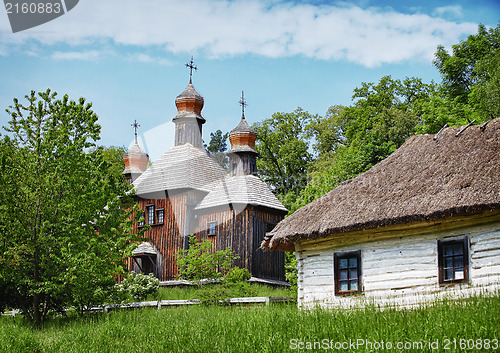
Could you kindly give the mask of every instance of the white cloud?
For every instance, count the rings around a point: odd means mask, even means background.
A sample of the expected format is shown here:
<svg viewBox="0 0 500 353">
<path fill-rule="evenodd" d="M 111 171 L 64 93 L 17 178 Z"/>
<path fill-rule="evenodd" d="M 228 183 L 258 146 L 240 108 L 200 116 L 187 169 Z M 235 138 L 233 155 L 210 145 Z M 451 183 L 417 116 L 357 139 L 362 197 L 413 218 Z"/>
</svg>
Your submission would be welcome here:
<svg viewBox="0 0 500 353">
<path fill-rule="evenodd" d="M 127 56 L 127 60 L 132 62 L 149 63 L 155 63 L 160 65 L 164 65 L 168 66 L 171 65 L 171 62 L 164 58 L 158 57 L 154 57 L 147 54 L 142 53 L 138 53 L 136 54 L 131 54 Z"/>
<path fill-rule="evenodd" d="M 64 52 L 56 51 L 56 52 L 52 54 L 51 58 L 57 60 L 79 60 L 90 61 L 97 60 L 100 56 L 99 52 L 95 50 L 91 50 L 87 51 L 81 52 L 74 51 L 68 52 Z"/>
<path fill-rule="evenodd" d="M 174 53 L 184 52 L 188 53 L 203 52 L 206 56 L 217 57 L 252 54 L 274 57 L 299 55 L 326 60 L 345 60 L 370 67 L 409 60 L 430 60 L 438 44 L 446 46 L 458 42 L 463 35 L 474 33 L 477 29 L 477 23 L 457 23 L 423 14 L 403 14 L 392 10 L 371 8 L 365 9 L 344 4 L 339 6 L 296 4 L 283 1 L 247 0 L 234 1 L 226 0 L 147 0 L 89 0 L 81 2 L 69 13 L 51 22 L 24 32 L 17 40 L 32 38 L 48 45 L 59 43 L 82 45 L 103 40 L 126 46 L 161 46 Z M 462 9 L 453 5 L 436 9 L 436 13 L 458 13 Z M 90 57 L 96 59 L 99 55 L 90 51 L 80 56 L 73 51 L 74 58 Z M 13 42 L 5 37 L 17 34 L 1 34 L 0 42 Z M 158 60 L 145 56 L 136 56 L 135 60 Z M 72 53 L 58 53 L 62 57 L 71 58 Z"/>
<path fill-rule="evenodd" d="M 462 18 L 463 16 L 463 10 L 461 6 L 459 5 L 448 5 L 450 6 L 439 7 L 434 10 L 434 14 L 438 16 L 441 16 L 450 15 L 456 18 Z"/>
</svg>

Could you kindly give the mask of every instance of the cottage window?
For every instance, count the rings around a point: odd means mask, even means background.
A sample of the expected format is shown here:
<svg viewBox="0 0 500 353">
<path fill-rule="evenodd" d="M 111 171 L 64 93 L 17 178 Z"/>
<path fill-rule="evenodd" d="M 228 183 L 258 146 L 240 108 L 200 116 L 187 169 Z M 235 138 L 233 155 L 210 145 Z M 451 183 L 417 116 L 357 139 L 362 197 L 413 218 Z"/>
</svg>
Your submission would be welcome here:
<svg viewBox="0 0 500 353">
<path fill-rule="evenodd" d="M 352 252 L 338 253 L 334 254 L 334 262 L 335 294 L 340 295 L 352 294 L 361 292 L 361 251 L 354 251 Z"/>
<path fill-rule="evenodd" d="M 156 211 L 157 215 L 157 223 L 162 224 L 164 223 L 164 210 L 162 209 Z"/>
<path fill-rule="evenodd" d="M 147 211 L 147 214 L 148 224 L 154 224 L 154 205 L 151 205 L 146 207 Z"/>
<path fill-rule="evenodd" d="M 469 253 L 469 244 L 467 236 L 459 239 L 444 239 L 438 240 L 438 252 L 439 274 L 439 283 L 442 284 L 463 283 L 468 281 Z"/>
<path fill-rule="evenodd" d="M 207 235 L 216 235 L 216 227 L 217 223 L 215 222 L 208 222 L 207 229 L 208 227 L 208 231 Z"/>
</svg>

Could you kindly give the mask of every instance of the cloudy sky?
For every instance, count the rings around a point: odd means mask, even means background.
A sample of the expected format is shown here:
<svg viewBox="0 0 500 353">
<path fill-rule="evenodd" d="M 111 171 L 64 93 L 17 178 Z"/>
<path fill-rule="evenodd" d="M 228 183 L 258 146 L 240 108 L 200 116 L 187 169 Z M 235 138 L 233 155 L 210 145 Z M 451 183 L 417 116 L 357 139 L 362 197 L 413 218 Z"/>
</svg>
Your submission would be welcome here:
<svg viewBox="0 0 500 353">
<path fill-rule="evenodd" d="M 176 115 L 175 97 L 183 91 L 189 80 L 189 71 L 184 67 L 193 55 L 198 71 L 193 74 L 193 85 L 205 99 L 203 114 L 207 121 L 204 127 L 204 140 L 209 142 L 209 133 L 218 129 L 229 131 L 239 123 L 241 111 L 238 101 L 243 89 L 248 103 L 246 118 L 252 123 L 268 118 L 275 112 L 290 112 L 299 106 L 312 113 L 324 115 L 329 106 L 336 104 L 350 105 L 353 90 L 363 82 L 376 82 L 386 74 L 395 78 L 418 77 L 427 82 L 441 80 L 432 64 L 433 55 L 439 43 L 448 48 L 468 35 L 476 33 L 479 23 L 493 28 L 500 21 L 500 5 L 497 0 L 453 1 L 438 0 L 360 1 L 209 0 L 82 0 L 70 12 L 48 23 L 20 32 L 12 33 L 5 9 L 0 9 L 0 125 L 6 125 L 9 117 L 4 111 L 16 96 L 20 98 L 32 90 L 40 91 L 48 88 L 76 99 L 82 96 L 91 101 L 103 127 L 100 144 L 127 146 L 133 141 L 133 131 L 130 125 L 136 118 L 140 125 L 141 144 L 154 160 L 173 144 L 173 125 L 170 120 Z"/>
</svg>

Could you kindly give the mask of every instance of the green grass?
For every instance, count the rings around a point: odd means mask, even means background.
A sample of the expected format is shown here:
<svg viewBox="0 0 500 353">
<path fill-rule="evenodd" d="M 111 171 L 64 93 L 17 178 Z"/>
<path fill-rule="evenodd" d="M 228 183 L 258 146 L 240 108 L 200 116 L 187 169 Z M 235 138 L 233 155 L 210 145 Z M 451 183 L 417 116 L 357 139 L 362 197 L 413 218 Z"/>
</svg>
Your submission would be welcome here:
<svg viewBox="0 0 500 353">
<path fill-rule="evenodd" d="M 160 287 L 157 295 L 148 296 L 147 300 L 170 300 L 193 299 L 200 299 L 200 292 L 197 286 L 187 286 L 183 287 L 175 286 L 170 287 Z M 247 283 L 242 290 L 238 291 L 237 295 L 243 297 L 253 297 L 270 296 L 274 297 L 287 296 L 296 296 L 296 289 L 293 293 L 288 287 L 272 287 L 256 283 Z M 209 284 L 202 287 L 206 289 L 215 288 L 220 284 Z"/>
<path fill-rule="evenodd" d="M 500 296 L 488 298 L 473 298 L 457 302 L 444 302 L 426 308 L 409 310 L 379 310 L 373 307 L 355 310 L 322 310 L 300 311 L 292 304 L 281 305 L 232 307 L 218 306 L 196 306 L 165 308 L 159 310 L 147 309 L 113 312 L 84 317 L 55 318 L 47 323 L 42 330 L 34 330 L 20 317 L 4 317 L 0 319 L 0 352 L 97 352 L 101 353 L 110 352 L 287 352 L 300 343 L 315 342 L 332 344 L 360 340 L 366 343 L 356 351 L 368 351 L 366 342 L 378 343 L 423 342 L 423 348 L 403 350 L 407 352 L 441 352 L 446 339 L 451 340 L 450 349 L 454 338 L 459 345 L 461 339 L 500 339 Z M 439 343 L 439 350 L 430 350 L 429 342 Z M 489 352 L 500 351 L 491 344 Z M 393 348 L 392 352 L 404 351 Z M 324 351 L 311 349 L 302 351 Z M 467 351 L 481 351 L 479 348 Z"/>
</svg>

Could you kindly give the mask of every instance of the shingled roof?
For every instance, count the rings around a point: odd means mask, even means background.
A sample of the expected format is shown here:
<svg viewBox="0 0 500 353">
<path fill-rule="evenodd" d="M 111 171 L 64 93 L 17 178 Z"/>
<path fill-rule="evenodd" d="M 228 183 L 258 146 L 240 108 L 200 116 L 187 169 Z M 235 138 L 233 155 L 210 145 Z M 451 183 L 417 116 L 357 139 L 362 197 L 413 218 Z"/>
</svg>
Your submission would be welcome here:
<svg viewBox="0 0 500 353">
<path fill-rule="evenodd" d="M 189 143 L 171 147 L 133 183 L 137 195 L 144 198 L 148 198 L 165 197 L 164 191 L 184 189 L 192 189 L 210 192 L 225 176 L 225 171 L 214 159 L 209 156 L 205 150 L 195 147 Z"/>
<path fill-rule="evenodd" d="M 458 135 L 462 128 L 457 127 L 444 129 L 438 136 L 430 135 L 419 135 L 410 137 L 398 150 L 366 172 L 351 180 L 346 181 L 330 192 L 300 209 L 282 221 L 268 234 L 263 242 L 261 247 L 275 250 L 294 251 L 294 243 L 299 240 L 321 238 L 334 234 L 363 230 L 422 221 L 429 221 L 462 215 L 471 215 L 490 210 L 500 210 L 500 117 L 482 126 L 471 126 Z"/>
<path fill-rule="evenodd" d="M 276 197 L 262 180 L 256 176 L 252 175 L 226 177 L 216 188 L 207 195 L 195 209 L 200 210 L 214 207 L 225 206 L 230 204 L 234 205 L 238 204 L 244 207 L 247 205 L 261 206 L 282 211 L 286 214 L 287 210 Z"/>
</svg>

